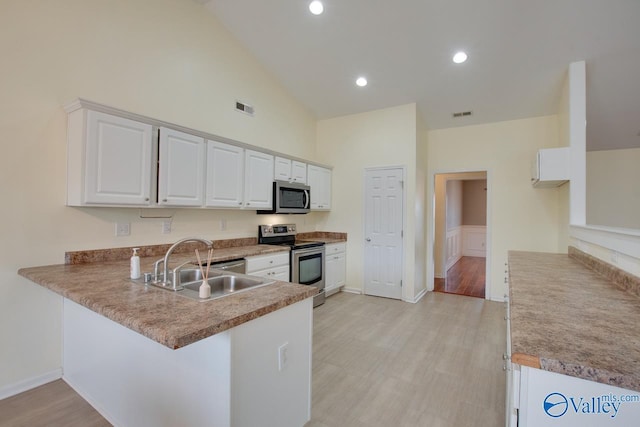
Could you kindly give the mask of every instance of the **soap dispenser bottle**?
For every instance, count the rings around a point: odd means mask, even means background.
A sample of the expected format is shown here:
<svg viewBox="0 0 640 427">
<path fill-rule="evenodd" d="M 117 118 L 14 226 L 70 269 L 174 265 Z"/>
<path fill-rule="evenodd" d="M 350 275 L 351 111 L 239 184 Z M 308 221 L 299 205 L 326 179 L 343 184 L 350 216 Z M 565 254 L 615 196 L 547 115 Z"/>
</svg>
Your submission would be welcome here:
<svg viewBox="0 0 640 427">
<path fill-rule="evenodd" d="M 140 268 L 140 259 L 137 252 L 138 252 L 140 248 L 133 248 L 133 255 L 130 260 L 130 278 L 133 279 L 139 279 L 141 275 Z"/>
</svg>

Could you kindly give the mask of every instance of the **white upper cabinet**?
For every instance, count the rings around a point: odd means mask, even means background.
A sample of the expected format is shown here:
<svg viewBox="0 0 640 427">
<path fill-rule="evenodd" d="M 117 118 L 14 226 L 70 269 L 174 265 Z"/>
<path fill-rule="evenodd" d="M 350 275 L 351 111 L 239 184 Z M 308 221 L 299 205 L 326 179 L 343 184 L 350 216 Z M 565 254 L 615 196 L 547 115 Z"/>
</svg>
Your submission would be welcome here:
<svg viewBox="0 0 640 427">
<path fill-rule="evenodd" d="M 272 155 L 251 150 L 245 150 L 245 176 L 244 207 L 252 209 L 272 209 L 274 165 L 274 158 Z"/>
<path fill-rule="evenodd" d="M 205 147 L 204 138 L 167 128 L 160 128 L 158 176 L 158 205 L 185 206 L 202 206 L 204 197 L 203 185 L 204 181 Z"/>
<path fill-rule="evenodd" d="M 307 164 L 302 162 L 297 161 L 286 158 L 276 156 L 274 163 L 274 179 L 282 181 L 293 182 L 304 184 L 307 184 Z"/>
<path fill-rule="evenodd" d="M 331 170 L 329 169 L 313 165 L 308 165 L 308 183 L 310 187 L 311 198 L 311 202 L 310 206 L 312 210 L 331 210 Z"/>
<path fill-rule="evenodd" d="M 277 156 L 276 155 L 274 163 L 274 180 L 289 181 L 291 178 L 291 173 L 292 161 L 289 159 Z"/>
<path fill-rule="evenodd" d="M 308 164 L 296 161 L 292 161 L 291 172 L 291 178 L 293 182 L 304 184 L 307 184 L 307 165 Z"/>
<path fill-rule="evenodd" d="M 146 206 L 150 204 L 153 137 L 152 126 L 147 124 L 103 113 L 80 108 L 68 113 L 67 206 L 106 205 Z"/>
<path fill-rule="evenodd" d="M 207 145 L 206 206 L 211 207 L 239 208 L 243 206 L 244 202 L 243 196 L 244 188 L 244 149 L 240 147 L 224 143 L 208 140 Z"/>
</svg>

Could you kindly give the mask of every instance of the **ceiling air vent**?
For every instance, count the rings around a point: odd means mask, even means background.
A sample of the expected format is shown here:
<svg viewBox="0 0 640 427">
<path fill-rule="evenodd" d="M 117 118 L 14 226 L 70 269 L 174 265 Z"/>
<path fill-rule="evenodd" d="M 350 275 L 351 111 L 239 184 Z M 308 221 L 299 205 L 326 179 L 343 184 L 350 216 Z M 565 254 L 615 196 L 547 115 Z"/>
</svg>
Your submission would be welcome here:
<svg viewBox="0 0 640 427">
<path fill-rule="evenodd" d="M 235 106 L 236 110 L 242 112 L 251 116 L 254 116 L 254 108 L 251 106 L 242 102 L 238 101 L 236 101 L 236 105 Z"/>
<path fill-rule="evenodd" d="M 465 111 L 463 112 L 457 112 L 452 114 L 453 118 L 467 117 L 472 115 L 472 111 Z"/>
</svg>

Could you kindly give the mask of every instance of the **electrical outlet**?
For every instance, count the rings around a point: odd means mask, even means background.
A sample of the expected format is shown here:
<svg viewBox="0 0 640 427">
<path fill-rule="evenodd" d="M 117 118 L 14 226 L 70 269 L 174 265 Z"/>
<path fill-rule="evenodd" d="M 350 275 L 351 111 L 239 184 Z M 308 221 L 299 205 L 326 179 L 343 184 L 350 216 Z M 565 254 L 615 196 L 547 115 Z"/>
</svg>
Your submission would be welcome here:
<svg viewBox="0 0 640 427">
<path fill-rule="evenodd" d="M 171 220 L 164 220 L 162 223 L 162 234 L 167 234 L 171 233 L 171 226 L 172 228 Z"/>
<path fill-rule="evenodd" d="M 617 264 L 618 262 L 618 252 L 616 251 L 611 251 L 611 261 L 613 264 Z"/>
<path fill-rule="evenodd" d="M 220 231 L 225 231 L 227 228 L 227 220 L 225 219 L 221 219 L 220 222 Z"/>
<path fill-rule="evenodd" d="M 116 223 L 115 228 L 115 235 L 118 236 L 126 236 L 130 235 L 130 223 L 128 222 L 122 222 L 120 223 Z"/>
<path fill-rule="evenodd" d="M 288 365 L 288 342 L 283 343 L 278 349 L 278 367 L 279 371 L 283 371 Z"/>
</svg>

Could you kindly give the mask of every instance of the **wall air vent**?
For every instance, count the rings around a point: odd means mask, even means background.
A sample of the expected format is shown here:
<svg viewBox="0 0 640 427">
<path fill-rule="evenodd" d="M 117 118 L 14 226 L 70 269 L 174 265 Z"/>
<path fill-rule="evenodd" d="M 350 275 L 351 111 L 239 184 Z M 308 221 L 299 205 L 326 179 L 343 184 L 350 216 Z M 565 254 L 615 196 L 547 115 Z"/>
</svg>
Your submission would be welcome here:
<svg viewBox="0 0 640 427">
<path fill-rule="evenodd" d="M 472 111 L 466 111 L 462 112 L 457 112 L 452 114 L 453 118 L 467 117 L 472 115 L 473 114 Z"/>
<path fill-rule="evenodd" d="M 254 108 L 251 106 L 242 102 L 236 100 L 235 109 L 238 111 L 242 112 L 251 116 L 254 116 Z"/>
</svg>

